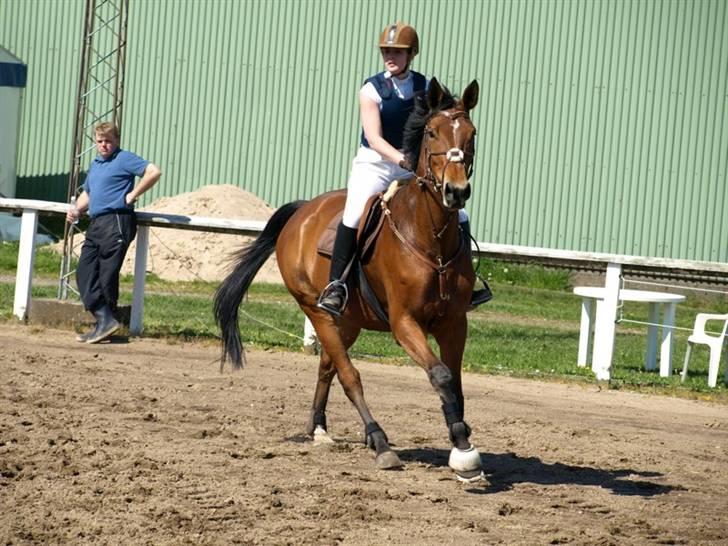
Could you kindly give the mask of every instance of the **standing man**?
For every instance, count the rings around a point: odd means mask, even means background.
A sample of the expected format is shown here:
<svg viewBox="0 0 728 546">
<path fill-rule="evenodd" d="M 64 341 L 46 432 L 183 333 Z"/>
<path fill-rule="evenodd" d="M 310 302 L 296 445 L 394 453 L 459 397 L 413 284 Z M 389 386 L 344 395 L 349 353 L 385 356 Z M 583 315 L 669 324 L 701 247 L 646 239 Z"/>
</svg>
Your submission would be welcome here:
<svg viewBox="0 0 728 546">
<path fill-rule="evenodd" d="M 81 214 L 87 211 L 92 219 L 86 233 L 77 270 L 77 283 L 84 307 L 96 317 L 95 329 L 76 338 L 79 342 L 96 343 L 109 337 L 120 326 L 113 314 L 117 306 L 119 290 L 119 273 L 128 248 L 136 234 L 137 226 L 134 204 L 138 198 L 158 181 L 162 174 L 158 166 L 128 151 L 119 148 L 120 137 L 118 128 L 113 123 L 103 122 L 95 126 L 95 141 L 98 154 L 90 166 L 82 191 L 77 200 L 76 207 L 67 213 L 67 223 L 76 222 Z M 135 187 L 135 177 L 142 178 Z"/>
</svg>

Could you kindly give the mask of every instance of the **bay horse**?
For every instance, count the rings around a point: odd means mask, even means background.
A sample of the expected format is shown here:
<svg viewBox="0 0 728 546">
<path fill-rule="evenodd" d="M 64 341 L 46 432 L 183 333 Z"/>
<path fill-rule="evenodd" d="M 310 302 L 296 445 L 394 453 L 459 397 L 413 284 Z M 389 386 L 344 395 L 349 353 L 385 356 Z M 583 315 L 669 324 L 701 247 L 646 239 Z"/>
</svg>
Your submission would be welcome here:
<svg viewBox="0 0 728 546">
<path fill-rule="evenodd" d="M 222 365 L 229 356 L 235 369 L 243 366 L 244 354 L 238 323 L 238 308 L 257 271 L 275 250 L 283 282 L 315 329 L 321 346 L 317 384 L 306 432 L 310 436 L 327 435 L 326 406 L 332 381 L 335 374 L 364 423 L 366 444 L 375 451 L 377 468 L 394 469 L 403 465 L 390 446 L 386 435 L 372 415 L 364 397 L 360 375 L 346 353 L 363 329 L 389 331 L 410 357 L 425 370 L 440 399 L 452 447 L 449 464 L 461 481 L 477 481 L 483 477 L 480 455 L 469 441 L 471 430 L 464 419 L 461 367 L 467 331 L 466 313 L 475 279 L 470 253 L 470 242 L 458 225 L 458 212 L 472 193 L 469 180 L 473 167 L 475 128 L 468 114 L 478 103 L 479 85 L 474 79 L 457 99 L 433 77 L 425 94 L 419 98 L 406 126 L 404 148 L 415 167 L 415 176 L 394 194 L 384 212 L 386 219 L 368 259 L 360 264 L 378 301 L 387 314 L 388 322 L 375 314 L 357 288 L 351 288 L 347 308 L 338 319 L 316 306 L 319 294 L 328 281 L 330 262 L 317 252 L 317 243 L 335 215 L 344 209 L 346 190 L 328 192 L 308 201 L 296 201 L 280 207 L 272 216 L 258 238 L 236 255 L 236 266 L 217 289 L 214 300 L 214 313 L 223 337 Z M 431 334 L 439 346 L 438 357 L 427 343 Z"/>
</svg>

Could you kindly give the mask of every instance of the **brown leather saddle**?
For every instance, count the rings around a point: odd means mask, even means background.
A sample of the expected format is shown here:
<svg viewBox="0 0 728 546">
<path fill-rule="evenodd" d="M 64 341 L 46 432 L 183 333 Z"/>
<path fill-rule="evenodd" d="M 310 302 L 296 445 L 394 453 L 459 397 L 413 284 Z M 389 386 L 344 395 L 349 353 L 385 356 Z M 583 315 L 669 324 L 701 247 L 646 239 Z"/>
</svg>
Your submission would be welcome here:
<svg viewBox="0 0 728 546">
<path fill-rule="evenodd" d="M 372 290 L 361 265 L 367 263 L 385 219 L 382 206 L 383 194 L 379 193 L 371 197 L 367 202 L 364 213 L 360 221 L 357 234 L 357 249 L 352 262 L 347 269 L 348 273 L 346 281 L 351 289 L 355 288 L 359 290 L 367 304 L 378 318 L 388 324 L 389 322 L 387 313 Z M 338 226 L 341 222 L 343 215 L 343 209 L 333 217 L 327 227 L 323 232 L 318 242 L 317 250 L 319 254 L 330 259 L 333 253 L 333 248 Z"/>
<path fill-rule="evenodd" d="M 373 246 L 384 222 L 384 217 L 381 206 L 382 194 L 380 193 L 369 198 L 365 206 L 365 211 L 360 221 L 357 233 L 357 254 L 360 258 L 368 255 L 373 248 Z M 321 235 L 318 244 L 317 250 L 320 255 L 331 258 L 338 225 L 341 223 L 344 211 L 342 209 L 333 217 L 328 225 Z"/>
</svg>

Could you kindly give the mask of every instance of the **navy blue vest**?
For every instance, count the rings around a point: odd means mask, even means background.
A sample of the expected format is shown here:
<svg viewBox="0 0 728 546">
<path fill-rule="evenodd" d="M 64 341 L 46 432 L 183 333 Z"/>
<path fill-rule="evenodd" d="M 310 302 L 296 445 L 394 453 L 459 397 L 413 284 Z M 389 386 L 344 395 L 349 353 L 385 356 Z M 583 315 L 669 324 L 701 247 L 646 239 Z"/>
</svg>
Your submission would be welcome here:
<svg viewBox="0 0 728 546">
<path fill-rule="evenodd" d="M 401 99 L 394 90 L 394 86 L 390 78 L 385 78 L 384 71 L 364 81 L 372 83 L 382 99 L 380 114 L 383 138 L 396 149 L 401 149 L 403 142 L 403 136 L 405 124 L 414 107 L 414 96 L 406 100 Z M 422 74 L 412 71 L 414 94 L 424 91 L 426 86 L 426 78 Z M 362 146 L 370 147 L 362 129 L 360 142 Z"/>
</svg>

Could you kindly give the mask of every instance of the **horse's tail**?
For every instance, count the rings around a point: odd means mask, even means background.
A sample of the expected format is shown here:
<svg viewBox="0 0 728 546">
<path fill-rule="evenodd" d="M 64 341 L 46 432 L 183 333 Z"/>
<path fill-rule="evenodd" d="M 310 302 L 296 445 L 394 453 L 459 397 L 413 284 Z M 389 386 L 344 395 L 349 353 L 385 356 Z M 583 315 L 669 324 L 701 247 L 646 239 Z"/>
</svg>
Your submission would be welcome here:
<svg viewBox="0 0 728 546">
<path fill-rule="evenodd" d="M 214 298 L 214 314 L 221 331 L 223 343 L 221 361 L 221 367 L 228 356 L 231 360 L 234 368 L 240 368 L 244 366 L 245 356 L 239 330 L 238 315 L 238 310 L 243 298 L 256 274 L 274 251 L 280 233 L 292 215 L 303 205 L 306 201 L 295 201 L 282 206 L 273 214 L 256 240 L 241 249 L 236 255 L 236 264 L 233 270 L 217 289 Z"/>
</svg>

